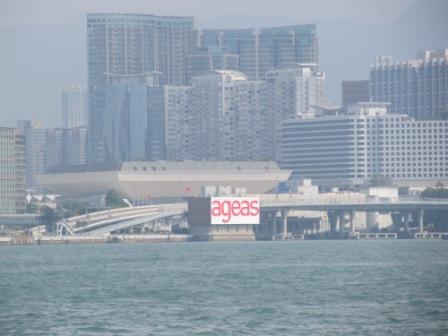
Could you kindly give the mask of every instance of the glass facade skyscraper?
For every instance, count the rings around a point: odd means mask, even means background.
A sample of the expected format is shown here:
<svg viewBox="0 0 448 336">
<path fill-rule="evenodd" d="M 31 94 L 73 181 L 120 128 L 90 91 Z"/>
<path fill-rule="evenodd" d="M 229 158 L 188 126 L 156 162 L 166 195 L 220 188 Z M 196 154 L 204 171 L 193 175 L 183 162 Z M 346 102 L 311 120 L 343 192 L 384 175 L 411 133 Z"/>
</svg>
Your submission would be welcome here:
<svg viewBox="0 0 448 336">
<path fill-rule="evenodd" d="M 140 75 L 155 72 L 159 74 L 158 79 L 160 84 L 182 85 L 186 83 L 186 55 L 197 47 L 197 34 L 192 17 L 158 16 L 139 14 L 87 14 L 88 85 L 89 103 L 89 153 L 91 162 L 99 162 L 108 161 L 112 158 L 108 152 L 105 136 L 104 124 L 110 117 L 105 107 L 105 93 L 104 88 L 111 84 L 112 78 L 117 75 Z"/>
</svg>

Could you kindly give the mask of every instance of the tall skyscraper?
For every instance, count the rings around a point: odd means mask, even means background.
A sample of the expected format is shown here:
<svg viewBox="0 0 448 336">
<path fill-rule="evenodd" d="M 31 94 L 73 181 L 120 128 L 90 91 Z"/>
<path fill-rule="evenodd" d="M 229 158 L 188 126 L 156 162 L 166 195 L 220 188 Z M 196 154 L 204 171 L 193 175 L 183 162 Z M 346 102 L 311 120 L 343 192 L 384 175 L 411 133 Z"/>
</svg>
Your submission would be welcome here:
<svg viewBox="0 0 448 336">
<path fill-rule="evenodd" d="M 187 56 L 187 75 L 188 83 L 191 83 L 191 78 L 213 70 L 239 70 L 239 56 L 231 53 L 225 49 L 220 47 L 200 47 L 197 51 Z"/>
<path fill-rule="evenodd" d="M 166 106 L 166 86 L 149 86 L 147 89 L 147 102 L 148 100 L 147 122 L 146 155 L 147 159 L 153 161 L 166 159 L 166 119 L 167 115 Z"/>
<path fill-rule="evenodd" d="M 350 105 L 355 104 L 359 102 L 370 102 L 369 89 L 369 80 L 351 80 L 349 81 L 342 81 L 341 85 L 342 91 L 342 104 L 345 109 Z"/>
<path fill-rule="evenodd" d="M 266 83 L 261 81 L 249 81 L 243 73 L 235 71 L 223 70 L 216 70 L 206 74 L 192 78 L 193 113 L 196 117 L 196 130 L 197 134 L 196 151 L 196 160 L 266 160 L 269 156 L 269 145 L 270 140 L 266 135 L 270 126 L 267 105 Z"/>
<path fill-rule="evenodd" d="M 123 160 L 142 160 L 146 158 L 146 149 L 148 117 L 148 101 L 147 94 L 149 77 L 145 75 L 117 75 L 111 77 L 110 83 L 104 90 L 106 113 L 103 120 L 106 161 L 111 162 L 117 162 Z"/>
<path fill-rule="evenodd" d="M 283 120 L 296 118 L 300 115 L 306 114 L 314 112 L 316 106 L 321 106 L 325 104 L 325 74 L 316 70 L 316 67 L 302 66 L 298 65 L 297 67 L 268 71 L 266 74 L 268 100 L 270 117 L 270 121 L 272 125 L 269 129 L 269 138 L 273 140 L 270 145 L 272 158 L 279 160 L 279 154 L 276 150 L 275 142 L 278 136 L 277 132 Z"/>
<path fill-rule="evenodd" d="M 109 159 L 106 146 L 103 126 L 106 120 L 111 118 L 105 108 L 105 89 L 116 75 L 141 75 L 156 71 L 159 75 L 160 84 L 182 85 L 186 83 L 186 55 L 197 48 L 197 34 L 195 30 L 194 21 L 191 17 L 158 16 L 138 14 L 87 14 L 88 82 L 89 106 L 89 150 L 91 162 L 101 162 Z"/>
<path fill-rule="evenodd" d="M 26 173 L 26 184 L 27 188 L 37 188 L 38 185 L 34 175 L 43 174 L 45 171 L 46 149 L 47 131 L 40 120 L 22 120 L 18 122 L 18 127 L 19 134 L 23 136 L 25 140 L 25 151 Z"/>
<path fill-rule="evenodd" d="M 166 146 L 166 159 L 175 161 L 184 160 L 193 160 L 196 158 L 198 143 L 198 124 L 197 115 L 193 114 L 192 95 L 192 88 L 184 86 L 182 87 L 164 86 L 164 114 L 165 118 L 164 123 L 164 131 Z M 153 131 L 149 133 L 157 134 Z"/>
<path fill-rule="evenodd" d="M 316 25 L 312 24 L 263 28 L 258 31 L 254 29 L 226 29 L 222 30 L 208 29 L 201 31 L 201 45 L 206 47 L 213 46 L 217 46 L 222 47 L 239 56 L 239 70 L 248 76 L 248 79 L 252 80 L 263 79 L 267 71 L 289 67 L 297 63 L 319 64 L 319 44 L 316 29 Z"/>
<path fill-rule="evenodd" d="M 316 28 L 316 24 L 306 24 L 304 25 L 299 25 L 264 28 L 260 29 L 260 39 L 259 48 L 260 52 L 259 61 L 260 66 L 262 66 L 259 70 L 259 76 L 263 77 L 267 70 L 290 67 L 295 63 L 319 65 L 319 46 Z"/>
<path fill-rule="evenodd" d="M 383 56 L 378 57 L 375 63 L 370 66 L 370 74 L 369 78 L 370 86 L 370 95 L 373 101 L 382 102 L 390 102 L 390 109 L 391 113 L 402 113 L 421 120 L 430 119 L 448 119 L 448 49 L 444 49 L 437 51 L 425 51 L 420 53 L 418 59 L 410 60 L 399 62 L 393 62 L 392 58 Z"/>
<path fill-rule="evenodd" d="M 85 109 L 85 96 L 84 91 L 82 86 L 72 85 L 65 87 L 62 92 L 62 108 L 63 128 L 72 128 L 86 126 L 87 124 Z"/>
<path fill-rule="evenodd" d="M 0 127 L 0 174 L 1 178 L 0 185 L 0 214 L 8 214 L 21 213 L 25 211 L 25 167 L 24 138 L 18 134 L 17 130 L 13 128 L 8 128 Z"/>
</svg>

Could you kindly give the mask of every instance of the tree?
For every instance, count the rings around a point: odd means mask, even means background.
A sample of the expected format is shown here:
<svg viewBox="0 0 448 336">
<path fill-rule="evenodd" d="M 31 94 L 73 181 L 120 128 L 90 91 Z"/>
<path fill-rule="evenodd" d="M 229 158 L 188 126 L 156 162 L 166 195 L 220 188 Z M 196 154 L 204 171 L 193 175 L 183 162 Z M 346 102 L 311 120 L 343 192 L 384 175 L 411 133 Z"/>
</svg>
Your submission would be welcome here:
<svg viewBox="0 0 448 336">
<path fill-rule="evenodd" d="M 112 190 L 109 191 L 106 196 L 106 206 L 113 208 L 129 207 L 127 206 L 129 205 L 125 203 L 123 199 L 123 196 L 121 195 L 116 191 L 112 189 Z"/>
</svg>

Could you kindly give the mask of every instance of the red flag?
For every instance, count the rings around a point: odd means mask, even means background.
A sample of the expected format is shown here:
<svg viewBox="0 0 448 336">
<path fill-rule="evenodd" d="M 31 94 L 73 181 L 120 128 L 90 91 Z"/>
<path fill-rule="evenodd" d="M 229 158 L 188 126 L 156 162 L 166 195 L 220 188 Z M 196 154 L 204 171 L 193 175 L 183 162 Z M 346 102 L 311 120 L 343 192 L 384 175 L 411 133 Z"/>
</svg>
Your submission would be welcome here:
<svg viewBox="0 0 448 336">
<path fill-rule="evenodd" d="M 187 187 L 186 187 L 184 191 L 186 192 L 190 192 L 191 191 L 191 187 L 189 186 Z"/>
</svg>

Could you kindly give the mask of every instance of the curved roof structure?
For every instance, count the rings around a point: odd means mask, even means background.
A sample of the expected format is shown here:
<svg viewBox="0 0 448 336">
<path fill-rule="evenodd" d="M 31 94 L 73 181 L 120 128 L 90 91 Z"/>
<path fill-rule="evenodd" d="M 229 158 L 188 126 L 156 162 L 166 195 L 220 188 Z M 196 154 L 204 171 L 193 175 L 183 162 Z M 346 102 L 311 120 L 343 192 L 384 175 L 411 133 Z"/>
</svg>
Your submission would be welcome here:
<svg viewBox="0 0 448 336">
<path fill-rule="evenodd" d="M 211 161 L 131 161 L 112 166 L 107 170 L 80 169 L 65 172 L 61 171 L 50 174 L 40 175 L 36 178 L 42 186 L 59 194 L 70 197 L 86 197 L 92 195 L 104 194 L 113 189 L 133 200 L 166 197 L 183 197 L 199 195 L 203 186 L 212 185 L 227 185 L 237 188 L 246 188 L 248 193 L 259 194 L 265 193 L 277 186 L 279 182 L 287 181 L 292 171 L 281 170 L 276 163 L 264 161 L 258 162 L 245 162 L 233 161 L 229 162 Z"/>
</svg>

